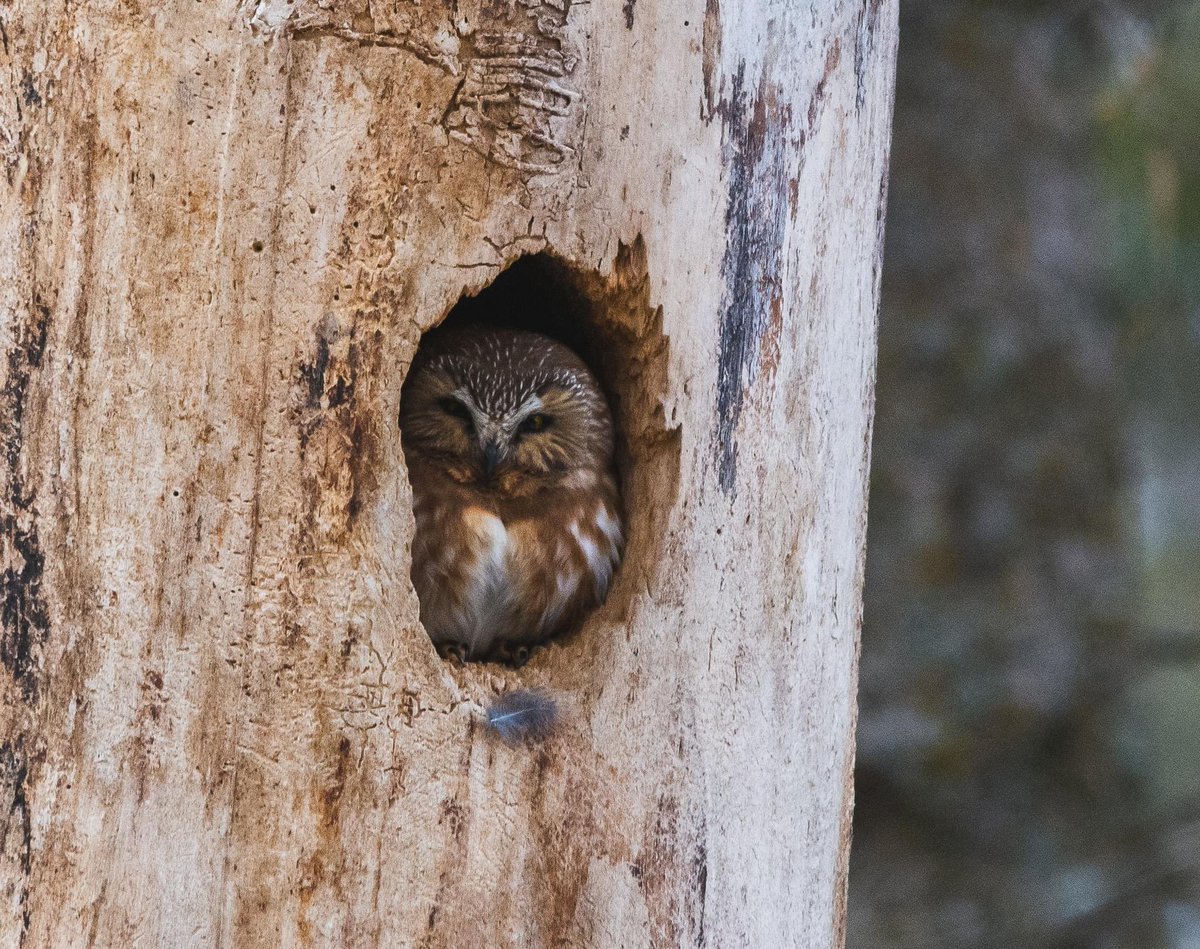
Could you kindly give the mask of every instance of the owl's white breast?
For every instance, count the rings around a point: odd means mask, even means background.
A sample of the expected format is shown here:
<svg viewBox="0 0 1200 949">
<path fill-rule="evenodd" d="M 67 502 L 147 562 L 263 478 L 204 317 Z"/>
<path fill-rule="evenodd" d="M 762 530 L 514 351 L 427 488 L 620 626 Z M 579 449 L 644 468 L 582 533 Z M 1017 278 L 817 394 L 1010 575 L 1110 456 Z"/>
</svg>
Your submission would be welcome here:
<svg viewBox="0 0 1200 949">
<path fill-rule="evenodd" d="M 422 619 L 435 642 L 462 643 L 473 657 L 487 656 L 497 643 L 535 644 L 544 640 L 582 610 L 604 600 L 620 555 L 623 531 L 614 510 L 603 501 L 589 499 L 577 505 L 560 505 L 570 512 L 567 517 L 554 517 L 550 507 L 545 516 L 523 517 L 507 522 L 492 510 L 478 504 L 429 506 L 417 505 L 417 528 L 424 541 L 415 548 L 414 578 L 422 606 Z M 441 544 L 428 542 L 439 536 Z"/>
<path fill-rule="evenodd" d="M 508 530 L 499 517 L 481 508 L 466 508 L 462 515 L 463 525 L 469 538 L 466 569 L 467 582 L 463 598 L 463 639 L 473 652 L 487 650 L 495 638 L 505 630 L 511 610 L 512 585 L 509 575 L 509 560 L 512 544 Z"/>
</svg>

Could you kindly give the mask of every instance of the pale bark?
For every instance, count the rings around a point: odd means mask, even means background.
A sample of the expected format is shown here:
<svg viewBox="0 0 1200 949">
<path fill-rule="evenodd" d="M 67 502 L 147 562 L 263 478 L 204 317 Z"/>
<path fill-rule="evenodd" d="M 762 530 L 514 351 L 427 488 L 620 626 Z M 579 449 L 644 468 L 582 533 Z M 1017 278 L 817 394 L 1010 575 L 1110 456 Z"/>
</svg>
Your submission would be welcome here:
<svg viewBox="0 0 1200 949">
<path fill-rule="evenodd" d="M 532 0 L 89 3 L 18 1 L 1 11 L 0 360 L 0 593 L 4 626 L 0 766 L 0 946 L 835 946 L 841 941 L 850 806 L 855 673 L 883 199 L 895 45 L 892 1 L 672 3 Z M 420 628 L 407 563 L 412 517 L 396 419 L 401 382 L 421 333 L 522 254 L 552 252 L 594 306 L 593 351 L 615 393 L 631 522 L 629 552 L 610 601 L 580 632 L 518 670 L 443 664 Z M 479 710 L 502 685 L 543 684 L 562 697 L 568 714 L 559 735 L 534 750 L 497 745 L 478 725 Z"/>
</svg>

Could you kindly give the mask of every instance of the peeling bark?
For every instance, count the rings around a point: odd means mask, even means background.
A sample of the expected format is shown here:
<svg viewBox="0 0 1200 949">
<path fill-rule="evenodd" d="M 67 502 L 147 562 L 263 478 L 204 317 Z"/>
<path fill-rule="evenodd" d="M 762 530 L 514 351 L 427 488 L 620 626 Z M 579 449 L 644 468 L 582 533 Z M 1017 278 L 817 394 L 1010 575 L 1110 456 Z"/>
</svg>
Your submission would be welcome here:
<svg viewBox="0 0 1200 949">
<path fill-rule="evenodd" d="M 0 945 L 656 946 L 837 945 L 842 924 L 879 248 L 895 42 L 894 3 L 666 5 L 480 0 L 121 4 L 19 0 L 0 12 L 0 350 L 0 816 Z M 397 424 L 400 387 L 422 333 L 503 274 L 523 274 L 569 311 L 558 329 L 589 358 L 610 391 L 620 429 L 619 464 L 630 517 L 629 551 L 607 605 L 520 670 L 442 664 L 421 628 L 408 573 L 412 516 Z M 495 744 L 476 722 L 498 690 L 524 685 L 550 688 L 567 709 L 563 730 L 539 748 Z"/>
</svg>

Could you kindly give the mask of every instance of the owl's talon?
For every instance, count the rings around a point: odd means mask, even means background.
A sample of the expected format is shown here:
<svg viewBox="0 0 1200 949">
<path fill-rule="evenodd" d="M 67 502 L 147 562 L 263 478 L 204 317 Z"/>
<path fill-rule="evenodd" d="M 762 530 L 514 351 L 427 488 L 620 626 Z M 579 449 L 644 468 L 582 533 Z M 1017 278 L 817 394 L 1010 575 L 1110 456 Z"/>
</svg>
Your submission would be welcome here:
<svg viewBox="0 0 1200 949">
<path fill-rule="evenodd" d="M 531 647 L 524 645 L 515 646 L 505 643 L 500 643 L 494 647 L 489 657 L 491 661 L 517 668 L 521 667 L 528 661 L 532 654 Z"/>
<path fill-rule="evenodd" d="M 443 642 L 438 645 L 437 650 L 440 657 L 445 660 L 456 660 L 461 665 L 465 665 L 468 659 L 469 653 L 465 644 L 456 642 Z"/>
</svg>

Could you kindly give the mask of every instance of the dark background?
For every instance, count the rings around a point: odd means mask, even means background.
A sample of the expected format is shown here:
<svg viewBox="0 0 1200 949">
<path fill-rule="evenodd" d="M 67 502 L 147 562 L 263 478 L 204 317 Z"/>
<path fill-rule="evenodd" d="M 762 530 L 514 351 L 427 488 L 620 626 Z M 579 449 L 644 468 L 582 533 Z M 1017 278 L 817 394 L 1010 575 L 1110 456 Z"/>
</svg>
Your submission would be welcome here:
<svg viewBox="0 0 1200 949">
<path fill-rule="evenodd" d="M 856 811 L 850 885 L 849 949 L 952 947 L 1107 947 L 1200 949 L 1200 3 L 993 3 L 903 0 L 883 298 L 862 651 Z"/>
</svg>

